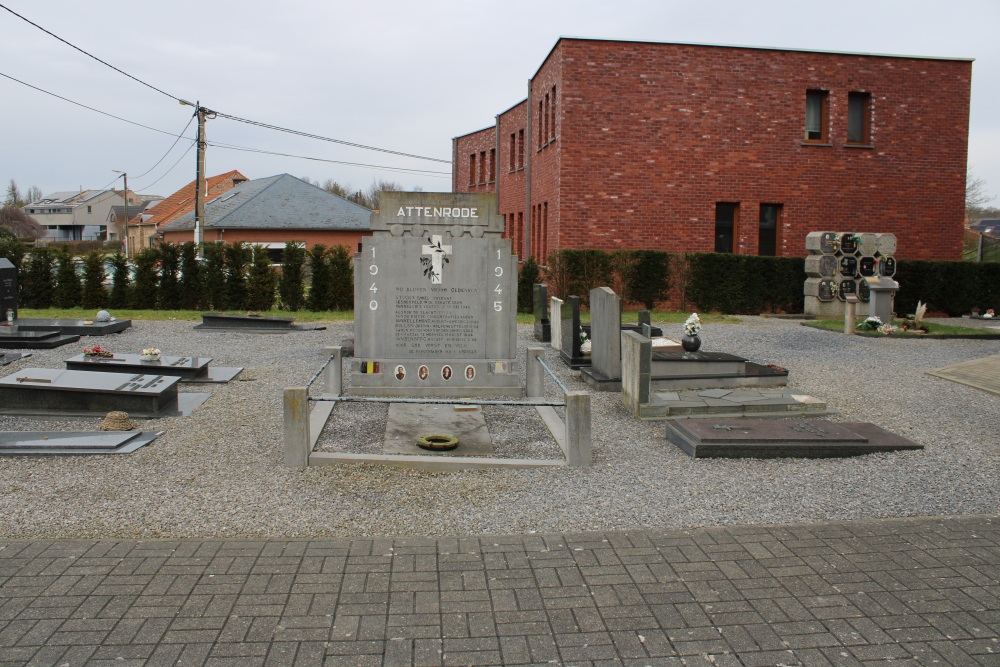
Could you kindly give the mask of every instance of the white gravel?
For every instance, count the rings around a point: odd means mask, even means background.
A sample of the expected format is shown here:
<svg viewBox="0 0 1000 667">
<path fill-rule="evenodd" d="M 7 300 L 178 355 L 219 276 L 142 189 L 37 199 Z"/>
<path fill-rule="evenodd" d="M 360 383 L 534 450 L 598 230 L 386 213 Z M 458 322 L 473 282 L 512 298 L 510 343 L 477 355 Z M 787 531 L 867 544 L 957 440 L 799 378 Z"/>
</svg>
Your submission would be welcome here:
<svg viewBox="0 0 1000 667">
<path fill-rule="evenodd" d="M 852 337 L 806 328 L 795 322 L 746 316 L 740 324 L 704 326 L 705 349 L 733 353 L 790 368 L 790 386 L 824 399 L 840 410 L 839 421 L 869 421 L 924 444 L 922 451 L 822 460 L 693 460 L 665 441 L 662 422 L 640 422 L 626 413 L 616 393 L 592 393 L 595 465 L 585 469 L 433 473 L 371 465 L 317 467 L 303 472 L 282 467 L 282 388 L 306 383 L 325 360 L 321 349 L 352 334 L 352 323 L 329 323 L 328 329 L 278 336 L 194 331 L 190 321 L 137 322 L 125 333 L 40 352 L 0 370 L 5 375 L 26 367 L 62 368 L 62 361 L 95 341 L 115 352 L 132 352 L 154 345 L 167 354 L 211 356 L 216 366 L 246 366 L 243 379 L 224 385 L 182 385 L 182 391 L 210 391 L 213 396 L 190 416 L 141 422 L 142 429 L 166 431 L 157 441 L 127 456 L 0 457 L 0 538 L 278 537 L 408 535 L 436 536 L 469 533 L 511 533 L 777 523 L 920 515 L 996 514 L 1000 509 L 1000 396 L 924 375 L 925 370 L 1000 353 L 1000 341 L 914 340 Z M 385 420 L 384 405 L 338 404 L 320 442 L 324 450 L 378 451 Z M 486 410 L 499 454 L 551 458 L 558 450 L 540 434 L 538 416 L 526 407 Z M 91 430 L 100 421 L 0 416 L 0 430 Z M 571 390 L 587 388 L 547 345 L 545 359 Z M 531 325 L 518 327 L 520 360 L 533 341 Z M 681 335 L 681 324 L 663 326 L 667 334 Z M 546 380 L 548 394 L 556 397 L 555 384 Z"/>
</svg>

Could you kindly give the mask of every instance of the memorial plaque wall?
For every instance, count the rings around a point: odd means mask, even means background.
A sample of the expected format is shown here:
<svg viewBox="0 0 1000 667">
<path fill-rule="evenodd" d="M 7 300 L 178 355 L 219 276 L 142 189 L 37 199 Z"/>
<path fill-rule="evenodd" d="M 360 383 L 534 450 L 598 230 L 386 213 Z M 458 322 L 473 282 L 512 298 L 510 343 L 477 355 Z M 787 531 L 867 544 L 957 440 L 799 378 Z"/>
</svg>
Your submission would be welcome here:
<svg viewBox="0 0 1000 667">
<path fill-rule="evenodd" d="M 516 366 L 517 258 L 511 251 L 511 240 L 501 238 L 504 222 L 496 213 L 496 199 L 494 195 L 386 192 L 381 194 L 381 210 L 372 220 L 372 237 L 365 239 L 355 259 L 355 355 L 352 367 L 350 393 L 392 396 L 430 396 L 523 395 Z"/>
<path fill-rule="evenodd" d="M 806 246 L 810 253 L 805 263 L 807 277 L 804 287 L 805 305 L 804 310 L 806 314 L 829 318 L 843 316 L 845 296 L 856 295 L 860 301 L 856 310 L 856 317 L 866 317 L 869 313 L 869 281 L 894 275 L 896 271 L 896 263 L 891 254 L 895 252 L 897 243 L 894 235 L 888 233 L 812 232 L 807 235 Z"/>
</svg>

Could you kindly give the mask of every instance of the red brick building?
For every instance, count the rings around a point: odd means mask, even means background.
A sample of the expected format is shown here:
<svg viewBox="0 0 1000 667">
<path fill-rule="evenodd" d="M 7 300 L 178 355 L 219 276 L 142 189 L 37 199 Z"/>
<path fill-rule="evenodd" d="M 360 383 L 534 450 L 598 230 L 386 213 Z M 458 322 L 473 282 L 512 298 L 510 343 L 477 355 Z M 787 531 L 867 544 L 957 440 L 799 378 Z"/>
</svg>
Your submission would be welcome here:
<svg viewBox="0 0 1000 667">
<path fill-rule="evenodd" d="M 517 254 L 542 259 L 556 248 L 638 248 L 804 256 L 807 232 L 832 229 L 896 233 L 899 257 L 914 259 L 960 259 L 962 246 L 972 60 L 695 45 L 560 38 L 528 84 L 528 98 L 497 115 L 494 126 L 453 139 L 453 192 L 495 192 Z"/>
</svg>

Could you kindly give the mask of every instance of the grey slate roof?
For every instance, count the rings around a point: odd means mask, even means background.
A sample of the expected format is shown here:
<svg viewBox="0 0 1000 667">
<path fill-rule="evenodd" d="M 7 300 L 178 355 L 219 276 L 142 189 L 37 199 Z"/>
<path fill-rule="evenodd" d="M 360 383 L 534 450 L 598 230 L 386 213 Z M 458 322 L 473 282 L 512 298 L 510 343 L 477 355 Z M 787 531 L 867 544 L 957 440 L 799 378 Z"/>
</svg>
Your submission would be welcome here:
<svg viewBox="0 0 1000 667">
<path fill-rule="evenodd" d="M 208 202 L 205 209 L 205 229 L 350 230 L 370 230 L 371 210 L 287 174 L 265 178 L 246 181 Z M 191 212 L 161 227 L 159 231 L 182 231 L 194 229 L 194 213 Z"/>
</svg>

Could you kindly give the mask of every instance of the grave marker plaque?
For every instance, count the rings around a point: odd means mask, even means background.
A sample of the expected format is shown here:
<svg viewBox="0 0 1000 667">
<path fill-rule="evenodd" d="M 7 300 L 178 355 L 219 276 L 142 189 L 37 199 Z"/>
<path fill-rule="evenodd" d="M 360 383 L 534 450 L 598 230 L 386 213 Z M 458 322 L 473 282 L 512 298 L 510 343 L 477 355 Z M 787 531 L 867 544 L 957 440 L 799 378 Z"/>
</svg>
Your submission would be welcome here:
<svg viewBox="0 0 1000 667">
<path fill-rule="evenodd" d="M 360 252 L 355 255 L 355 351 L 349 393 L 388 396 L 431 396 L 522 395 L 516 364 L 517 258 L 511 251 L 511 240 L 501 238 L 503 222 L 496 212 L 496 196 L 475 194 L 383 192 L 380 212 L 372 218 L 372 237 L 364 239 Z"/>
<path fill-rule="evenodd" d="M 6 258 L 0 258 L 0 323 L 7 323 L 7 311 L 11 310 L 12 319 L 17 319 L 17 282 L 16 269 L 12 263 Z"/>
<path fill-rule="evenodd" d="M 839 283 L 838 296 L 841 301 L 846 301 L 846 296 L 856 296 L 856 282 L 852 279 L 845 279 Z"/>
<path fill-rule="evenodd" d="M 879 272 L 882 276 L 891 277 L 895 275 L 896 271 L 896 262 L 894 258 L 890 256 L 880 258 L 879 263 Z"/>
<path fill-rule="evenodd" d="M 867 279 L 863 278 L 858 282 L 857 289 L 857 295 L 860 301 L 867 303 L 869 302 L 871 294 L 870 285 Z"/>
<path fill-rule="evenodd" d="M 845 233 L 841 236 L 840 247 L 840 251 L 845 255 L 852 255 L 856 253 L 858 249 L 858 237 L 853 233 Z"/>
<path fill-rule="evenodd" d="M 840 274 L 843 276 L 852 278 L 857 276 L 858 264 L 856 257 L 848 257 L 846 256 L 841 258 L 840 263 Z"/>
<path fill-rule="evenodd" d="M 860 259 L 859 270 L 860 275 L 864 277 L 870 277 L 875 275 L 877 263 L 875 257 L 865 256 Z"/>
</svg>

